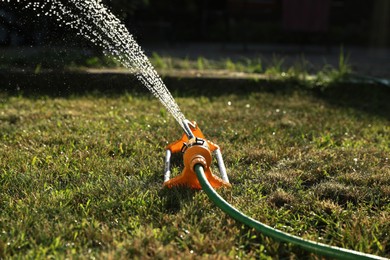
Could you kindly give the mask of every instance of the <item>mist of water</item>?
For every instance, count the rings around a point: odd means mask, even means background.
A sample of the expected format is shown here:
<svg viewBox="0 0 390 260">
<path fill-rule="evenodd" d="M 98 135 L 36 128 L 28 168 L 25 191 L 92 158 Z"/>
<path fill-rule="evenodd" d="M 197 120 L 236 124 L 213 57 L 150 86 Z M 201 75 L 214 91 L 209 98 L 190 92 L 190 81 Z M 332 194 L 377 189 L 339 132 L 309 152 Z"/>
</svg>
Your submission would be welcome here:
<svg viewBox="0 0 390 260">
<path fill-rule="evenodd" d="M 66 26 L 71 28 L 79 35 L 84 37 L 97 46 L 101 47 L 107 55 L 111 55 L 121 63 L 125 67 L 135 74 L 136 76 L 166 108 L 173 116 L 179 124 L 183 127 L 183 121 L 185 118 L 171 94 L 154 68 L 145 54 L 124 25 L 106 8 L 101 4 L 99 0 L 47 0 L 43 1 L 11 0 L 0 0 L 0 2 L 11 3 L 16 3 L 21 6 L 36 11 L 37 16 L 42 15 L 53 17 L 57 20 L 59 26 Z"/>
</svg>

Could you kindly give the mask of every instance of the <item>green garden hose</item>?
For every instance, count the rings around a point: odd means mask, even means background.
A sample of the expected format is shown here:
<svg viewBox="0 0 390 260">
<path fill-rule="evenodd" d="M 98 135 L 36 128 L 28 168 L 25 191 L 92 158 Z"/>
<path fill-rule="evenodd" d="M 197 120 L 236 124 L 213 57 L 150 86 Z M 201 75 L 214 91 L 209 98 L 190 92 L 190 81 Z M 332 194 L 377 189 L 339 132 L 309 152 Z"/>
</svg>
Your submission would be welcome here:
<svg viewBox="0 0 390 260">
<path fill-rule="evenodd" d="M 194 170 L 203 189 L 211 200 L 223 211 L 236 220 L 260 232 L 265 235 L 280 241 L 298 245 L 304 249 L 317 254 L 339 259 L 387 259 L 377 256 L 363 253 L 356 251 L 341 248 L 307 240 L 281 231 L 273 228 L 249 217 L 233 207 L 220 196 L 212 187 L 207 180 L 202 164 L 195 164 Z"/>
</svg>

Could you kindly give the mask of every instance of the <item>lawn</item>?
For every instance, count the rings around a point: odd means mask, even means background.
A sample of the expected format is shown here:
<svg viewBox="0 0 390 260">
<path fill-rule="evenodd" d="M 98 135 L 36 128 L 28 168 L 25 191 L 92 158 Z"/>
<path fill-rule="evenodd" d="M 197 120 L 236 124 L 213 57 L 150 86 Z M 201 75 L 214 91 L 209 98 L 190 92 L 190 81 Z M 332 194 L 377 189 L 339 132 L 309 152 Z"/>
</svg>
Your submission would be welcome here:
<svg viewBox="0 0 390 260">
<path fill-rule="evenodd" d="M 58 96 L 36 93 L 32 94 L 0 93 L 0 258 L 18 257 L 39 258 L 198 258 L 202 257 L 223 258 L 289 258 L 318 257 L 288 244 L 280 243 L 234 221 L 211 203 L 204 192 L 179 188 L 170 190 L 162 188 L 164 147 L 181 136 L 182 130 L 157 100 L 148 93 L 130 89 L 126 92 L 109 93 L 95 92 Z M 231 204 L 253 218 L 286 232 L 312 240 L 382 256 L 390 257 L 390 121 L 389 89 L 370 86 L 338 86 L 320 91 L 308 89 L 289 83 L 282 87 L 261 87 L 264 82 L 250 83 L 259 86 L 245 91 L 220 87 L 209 93 L 200 86 L 189 95 L 186 91 L 175 90 L 174 96 L 187 118 L 197 122 L 207 137 L 221 146 L 232 187 L 218 191 Z M 173 173 L 177 174 L 181 170 L 180 157 L 174 159 Z"/>
</svg>

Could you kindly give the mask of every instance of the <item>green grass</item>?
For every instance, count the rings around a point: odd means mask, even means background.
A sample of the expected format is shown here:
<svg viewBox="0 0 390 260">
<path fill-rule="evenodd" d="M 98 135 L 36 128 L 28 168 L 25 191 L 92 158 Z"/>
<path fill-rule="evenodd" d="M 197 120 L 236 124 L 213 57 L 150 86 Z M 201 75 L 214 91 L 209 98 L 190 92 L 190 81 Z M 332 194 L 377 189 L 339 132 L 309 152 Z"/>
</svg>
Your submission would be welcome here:
<svg viewBox="0 0 390 260">
<path fill-rule="evenodd" d="M 169 56 L 161 56 L 154 52 L 150 60 L 155 68 L 163 72 L 173 70 L 195 70 L 200 72 L 205 71 L 222 71 L 249 74 L 262 74 L 271 79 L 290 81 L 295 81 L 310 87 L 319 87 L 323 88 L 333 84 L 337 84 L 346 80 L 353 72 L 352 68 L 349 62 L 349 56 L 344 54 L 343 47 L 340 50 L 338 66 L 335 67 L 325 62 L 322 68 L 314 70 L 307 59 L 303 55 L 290 66 L 285 65 L 284 58 L 274 54 L 271 60 L 267 61 L 259 57 L 249 59 L 244 57 L 234 61 L 228 57 L 224 59 L 207 59 L 201 56 L 194 60 L 178 58 L 174 58 Z"/>
<path fill-rule="evenodd" d="M 0 258 L 196 258 L 200 257 L 225 258 L 318 258 L 296 247 L 274 241 L 232 220 L 212 204 L 204 193 L 185 189 L 162 190 L 164 148 L 166 144 L 179 138 L 182 132 L 173 119 L 151 95 L 131 92 L 123 94 L 93 94 L 59 97 L 0 94 Z M 279 91 L 230 92 L 208 95 L 198 94 L 191 97 L 177 91 L 176 99 L 187 118 L 196 120 L 207 137 L 221 146 L 233 188 L 219 191 L 230 203 L 250 216 L 271 226 L 295 235 L 337 246 L 390 257 L 390 133 L 388 92 L 359 96 L 354 101 L 349 94 L 341 95 L 330 92 L 318 94 L 300 89 L 291 88 Z M 176 175 L 180 170 L 180 157 L 174 159 L 173 171 Z"/>
<path fill-rule="evenodd" d="M 160 70 L 170 70 L 174 69 L 183 70 L 187 70 L 189 69 L 202 71 L 205 70 L 223 70 L 235 72 L 254 73 L 264 73 L 262 62 L 261 58 L 255 58 L 251 59 L 247 58 L 243 58 L 236 61 L 234 61 L 228 57 L 224 59 L 208 59 L 204 57 L 200 56 L 196 59 L 182 58 L 175 58 L 168 56 L 160 56 L 158 53 L 154 52 L 150 60 L 154 67 Z"/>
<path fill-rule="evenodd" d="M 206 71 L 210 72 L 217 71 L 228 73 L 257 74 L 261 74 L 270 79 L 299 82 L 302 85 L 317 88 L 325 88 L 333 84 L 337 84 L 344 81 L 348 81 L 353 72 L 349 60 L 349 56 L 345 54 L 342 46 L 340 50 L 338 66 L 335 67 L 324 61 L 322 68 L 315 68 L 303 55 L 292 65 L 286 65 L 285 60 L 282 56 L 274 55 L 269 61 L 259 56 L 250 58 L 244 57 L 233 60 L 229 57 L 218 59 L 210 59 L 200 56 L 193 59 L 187 58 L 181 58 L 163 55 L 153 52 L 150 58 L 150 62 L 159 72 L 163 74 L 175 71 L 191 71 L 201 73 Z M 97 55 L 94 53 L 86 53 L 86 51 L 67 49 L 44 49 L 40 50 L 17 50 L 0 52 L 0 69 L 24 69 L 32 71 L 37 74 L 44 70 L 82 70 L 86 68 L 95 68 L 102 69 L 107 68 L 116 69 L 122 69 L 120 62 L 114 56 Z"/>
</svg>

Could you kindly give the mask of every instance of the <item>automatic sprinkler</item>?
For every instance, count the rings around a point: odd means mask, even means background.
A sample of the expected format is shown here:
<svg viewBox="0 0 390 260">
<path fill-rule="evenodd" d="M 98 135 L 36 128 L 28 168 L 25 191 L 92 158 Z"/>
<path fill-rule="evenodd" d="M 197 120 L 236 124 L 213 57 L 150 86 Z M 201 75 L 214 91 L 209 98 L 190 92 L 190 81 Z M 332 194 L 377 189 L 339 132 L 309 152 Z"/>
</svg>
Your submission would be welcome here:
<svg viewBox="0 0 390 260">
<path fill-rule="evenodd" d="M 212 142 L 206 139 L 196 123 L 185 119 L 183 122 L 185 132 L 180 139 L 170 144 L 166 147 L 165 170 L 163 186 L 170 188 L 177 186 L 186 186 L 193 189 L 202 189 L 198 179 L 194 170 L 196 164 L 202 165 L 207 179 L 210 184 L 213 188 L 218 188 L 223 186 L 227 187 L 231 187 L 226 171 L 226 170 L 219 146 Z M 170 169 L 171 153 L 183 153 L 184 168 L 180 175 L 179 175 L 174 178 L 170 179 L 171 170 Z M 212 152 L 216 157 L 221 177 L 219 177 L 213 174 L 210 168 L 212 161 Z"/>
</svg>

